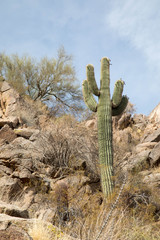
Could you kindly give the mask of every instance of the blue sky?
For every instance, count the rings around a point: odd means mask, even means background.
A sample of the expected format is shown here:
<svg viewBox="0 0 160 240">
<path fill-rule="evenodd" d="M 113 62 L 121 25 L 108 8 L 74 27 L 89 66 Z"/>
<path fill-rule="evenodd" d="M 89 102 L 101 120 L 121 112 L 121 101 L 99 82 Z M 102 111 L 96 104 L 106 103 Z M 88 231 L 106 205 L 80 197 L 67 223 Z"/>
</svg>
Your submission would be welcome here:
<svg viewBox="0 0 160 240">
<path fill-rule="evenodd" d="M 56 56 L 58 48 L 63 45 L 67 53 L 73 55 L 73 63 L 75 66 L 79 83 L 81 84 L 86 77 L 86 66 L 89 62 L 94 65 L 97 82 L 99 82 L 100 76 L 100 59 L 105 56 L 111 58 L 111 91 L 112 93 L 115 81 L 121 78 L 126 82 L 124 93 L 128 95 L 131 101 L 136 107 L 137 113 L 142 113 L 148 115 L 160 101 L 160 5 L 160 1 L 158 0 L 94 0 L 0 0 L 0 7 L 1 11 L 0 18 L 0 52 L 4 52 L 8 54 L 16 53 L 20 55 L 27 54 L 38 59 L 45 56 L 51 58 Z"/>
</svg>

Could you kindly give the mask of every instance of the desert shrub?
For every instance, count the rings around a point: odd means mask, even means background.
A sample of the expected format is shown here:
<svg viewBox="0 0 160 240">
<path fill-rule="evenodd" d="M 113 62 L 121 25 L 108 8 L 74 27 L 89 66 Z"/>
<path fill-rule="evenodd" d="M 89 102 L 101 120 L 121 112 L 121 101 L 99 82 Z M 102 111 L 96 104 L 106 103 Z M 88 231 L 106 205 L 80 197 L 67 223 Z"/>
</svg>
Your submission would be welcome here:
<svg viewBox="0 0 160 240">
<path fill-rule="evenodd" d="M 76 121 L 74 117 L 70 116 L 65 115 L 65 116 L 55 119 L 50 122 L 49 130 L 46 125 L 46 134 L 49 134 L 49 142 L 48 146 L 44 146 L 44 158 L 45 162 L 58 168 L 59 168 L 59 171 L 66 169 L 75 169 L 87 170 L 90 174 L 96 178 L 99 178 L 98 167 L 98 153 L 97 138 L 96 133 L 92 132 L 92 133 L 82 124 Z M 45 145 L 45 141 L 41 144 Z"/>
<path fill-rule="evenodd" d="M 128 104 L 125 110 L 125 113 L 130 113 L 132 115 L 136 112 L 136 108 L 134 104 L 130 102 L 128 102 Z"/>
</svg>

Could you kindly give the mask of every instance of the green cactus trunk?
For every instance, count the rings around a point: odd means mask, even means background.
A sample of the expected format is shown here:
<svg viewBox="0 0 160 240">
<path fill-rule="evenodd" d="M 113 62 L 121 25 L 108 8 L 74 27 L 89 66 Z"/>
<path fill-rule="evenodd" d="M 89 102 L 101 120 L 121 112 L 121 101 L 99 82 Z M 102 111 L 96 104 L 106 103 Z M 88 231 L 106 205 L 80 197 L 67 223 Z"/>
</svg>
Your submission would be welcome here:
<svg viewBox="0 0 160 240">
<path fill-rule="evenodd" d="M 104 62 L 104 59 L 101 66 L 101 85 L 99 98 L 99 102 L 97 111 L 98 115 L 98 134 L 99 152 L 99 156 L 101 175 L 101 182 L 102 190 L 105 195 L 111 194 L 112 193 L 114 184 L 113 183 L 113 160 L 112 139 L 112 106 L 110 98 L 110 91 L 109 84 L 110 86 L 109 67 L 109 61 Z"/>
<path fill-rule="evenodd" d="M 115 85 L 114 91 L 112 99 L 110 97 L 110 74 L 109 70 L 110 66 L 110 60 L 107 58 L 102 58 L 101 63 L 101 70 L 100 91 L 98 88 L 95 80 L 94 73 L 94 69 L 92 65 L 87 65 L 87 79 L 83 83 L 83 92 L 84 100 L 89 109 L 95 112 L 97 112 L 98 116 L 98 132 L 99 154 L 99 158 L 101 177 L 101 184 L 104 195 L 108 197 L 112 194 L 114 188 L 114 184 L 113 175 L 114 177 L 113 168 L 113 158 L 112 135 L 112 116 L 118 115 L 122 113 L 126 107 L 129 99 L 125 96 L 122 97 L 123 87 L 124 83 L 122 80 L 118 80 Z M 92 94 L 97 95 L 99 100 L 98 105 Z"/>
</svg>

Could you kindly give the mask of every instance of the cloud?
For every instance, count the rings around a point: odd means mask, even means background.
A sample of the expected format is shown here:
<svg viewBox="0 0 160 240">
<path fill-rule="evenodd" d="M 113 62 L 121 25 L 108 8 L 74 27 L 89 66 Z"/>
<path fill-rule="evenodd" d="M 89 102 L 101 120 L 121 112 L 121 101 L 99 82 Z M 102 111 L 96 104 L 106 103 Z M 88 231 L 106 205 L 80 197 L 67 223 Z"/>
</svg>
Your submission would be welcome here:
<svg viewBox="0 0 160 240">
<path fill-rule="evenodd" d="M 130 0 L 131 1 L 125 0 L 122 1 L 114 0 L 112 6 L 110 13 L 106 16 L 106 20 L 110 28 L 118 33 L 119 37 L 127 39 L 131 43 L 133 47 L 143 52 L 147 59 L 148 64 L 151 64 L 159 68 L 160 62 L 160 32 L 159 25 L 160 19 L 159 4 L 159 0 L 145 1 L 147 0 L 138 0 L 140 1 Z"/>
</svg>

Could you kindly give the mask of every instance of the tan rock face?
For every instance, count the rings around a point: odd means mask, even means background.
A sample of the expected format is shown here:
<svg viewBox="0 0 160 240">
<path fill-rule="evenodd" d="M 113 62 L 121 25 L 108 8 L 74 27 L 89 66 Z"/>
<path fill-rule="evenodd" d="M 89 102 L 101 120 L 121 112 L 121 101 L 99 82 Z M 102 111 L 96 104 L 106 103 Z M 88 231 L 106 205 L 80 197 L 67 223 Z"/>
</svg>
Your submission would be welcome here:
<svg viewBox="0 0 160 240">
<path fill-rule="evenodd" d="M 17 139 L 17 136 L 14 132 L 9 126 L 9 125 L 6 124 L 5 126 L 0 129 L 0 139 L 2 139 L 6 141 L 8 143 L 12 142 L 16 137 Z"/>
<path fill-rule="evenodd" d="M 5 230 L 1 230 L 0 233 L 0 239 L 3 240 L 9 240 L 7 239 L 16 240 L 32 240 L 32 239 L 27 232 L 26 232 L 22 229 L 15 226 L 10 226 Z"/>
<path fill-rule="evenodd" d="M 95 119 L 91 119 L 93 120 L 88 120 L 85 124 L 86 127 L 92 129 L 93 129 L 97 128 L 97 120 Z"/>
<path fill-rule="evenodd" d="M 151 152 L 149 156 L 150 160 L 151 167 L 152 166 L 158 166 L 160 163 L 160 142 L 156 144 Z"/>
<path fill-rule="evenodd" d="M 158 130 L 151 131 L 153 132 L 150 134 L 146 134 L 142 140 L 142 142 L 159 142 L 160 140 L 160 128 L 156 129 Z"/>
<path fill-rule="evenodd" d="M 160 123 L 160 103 L 159 103 L 154 110 L 150 113 L 149 118 L 150 121 L 158 123 L 159 121 Z"/>
<path fill-rule="evenodd" d="M 5 117 L 14 116 L 14 114 L 15 114 L 17 110 L 17 106 L 18 100 L 20 97 L 18 93 L 12 88 L 11 87 L 6 81 L 4 81 L 1 88 L 1 108 Z"/>
<path fill-rule="evenodd" d="M 158 142 L 144 142 L 146 143 L 141 143 L 136 146 L 135 148 L 135 152 L 138 153 L 139 153 L 145 150 L 152 149 L 154 148 L 157 143 Z"/>
<path fill-rule="evenodd" d="M 3 213 L 8 215 L 11 216 L 23 218 L 29 218 L 28 211 L 26 209 L 18 207 L 18 206 L 11 204 L 7 204 L 4 202 L 0 201 L 0 214 L 2 214 Z"/>
<path fill-rule="evenodd" d="M 19 129 L 15 129 L 14 132 L 17 136 L 20 136 L 25 138 L 28 139 L 34 134 L 38 134 L 40 131 L 38 129 L 24 128 L 17 128 Z"/>
<path fill-rule="evenodd" d="M 123 114 L 122 116 L 118 121 L 118 129 L 121 130 L 122 130 L 128 127 L 131 121 L 131 114 L 125 114 L 127 113 Z"/>
<path fill-rule="evenodd" d="M 8 203 L 14 199 L 15 199 L 19 196 L 17 195 L 20 194 L 22 190 L 22 185 L 19 179 L 13 179 L 7 176 L 5 176 L 0 178 L 0 190 L 1 188 L 0 195 L 0 200 L 5 202 Z"/>
</svg>

